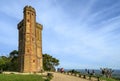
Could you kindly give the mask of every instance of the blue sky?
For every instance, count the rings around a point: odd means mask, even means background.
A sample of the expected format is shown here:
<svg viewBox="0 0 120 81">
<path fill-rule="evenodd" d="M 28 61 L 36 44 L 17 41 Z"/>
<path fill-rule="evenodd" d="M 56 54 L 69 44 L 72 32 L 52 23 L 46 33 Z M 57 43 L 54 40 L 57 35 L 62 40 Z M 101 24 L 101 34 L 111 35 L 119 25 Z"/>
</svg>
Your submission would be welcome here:
<svg viewBox="0 0 120 81">
<path fill-rule="evenodd" d="M 70 68 L 83 69 L 85 68 L 98 69 L 101 67 L 107 67 L 116 69 L 120 69 L 120 16 L 120 0 L 62 0 L 11 0 L 1 0 L 0 5 L 0 55 L 8 55 L 12 50 L 17 49 L 18 49 L 18 34 L 17 25 L 23 18 L 23 9 L 26 5 L 30 5 L 34 7 L 36 10 L 37 18 L 37 22 L 41 23 L 44 26 L 43 31 L 43 38 L 42 36 L 43 42 L 43 53 L 47 53 L 59 59 L 60 61 L 60 66 L 58 67 Z"/>
</svg>

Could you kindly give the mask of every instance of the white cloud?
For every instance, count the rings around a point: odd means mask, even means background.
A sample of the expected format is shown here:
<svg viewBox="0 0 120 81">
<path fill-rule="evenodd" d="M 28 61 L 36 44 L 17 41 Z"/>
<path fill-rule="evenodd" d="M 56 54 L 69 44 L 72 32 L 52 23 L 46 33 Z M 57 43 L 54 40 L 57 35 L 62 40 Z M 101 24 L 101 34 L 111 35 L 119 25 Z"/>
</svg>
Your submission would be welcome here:
<svg viewBox="0 0 120 81">
<path fill-rule="evenodd" d="M 14 2 L 12 0 L 9 4 L 5 3 L 1 7 L 0 12 L 6 14 L 10 18 L 14 18 L 19 21 L 22 20 L 23 10 L 23 8 L 27 3 L 35 7 L 37 15 L 37 21 L 44 25 L 43 32 L 43 52 L 45 53 L 49 53 L 57 57 L 61 60 L 61 66 L 71 67 L 75 64 L 76 68 L 83 67 L 88 67 L 97 68 L 101 66 L 110 66 L 114 68 L 119 68 L 120 66 L 114 66 L 115 63 L 117 65 L 120 60 L 118 59 L 119 57 L 119 51 L 120 45 L 118 44 L 120 41 L 120 33 L 116 34 L 116 30 L 120 28 L 119 26 L 120 19 L 119 15 L 112 18 L 106 18 L 106 14 L 111 15 L 110 9 L 114 9 L 120 6 L 116 4 L 111 7 L 106 7 L 106 8 L 102 10 L 97 10 L 99 11 L 91 13 L 90 14 L 91 10 L 94 10 L 93 5 L 98 5 L 100 4 L 96 4 L 96 0 L 93 0 L 87 3 L 87 7 L 83 6 L 81 7 L 86 7 L 84 9 L 80 8 L 81 10 L 75 12 L 81 13 L 77 17 L 76 19 L 75 15 L 77 14 L 72 14 L 67 12 L 66 8 L 63 8 L 63 5 L 59 4 L 57 0 L 52 1 L 48 0 L 38 0 L 32 1 L 26 0 L 28 1 L 23 2 L 19 0 Z M 8 23 L 7 19 L 8 18 L 5 19 L 7 22 L 0 22 L 1 27 L 0 28 L 0 34 L 2 34 L 0 37 L 0 43 L 5 44 L 6 44 L 10 47 L 11 46 L 17 47 L 17 27 L 12 27 L 18 24 L 14 22 L 12 23 Z M 69 62 L 70 59 L 73 59 L 73 62 Z M 109 57 L 110 60 L 105 60 Z M 72 9 L 74 9 L 74 6 L 72 6 Z M 107 13 L 104 15 L 105 11 Z M 109 65 L 104 65 L 106 63 Z M 68 6 L 70 5 L 65 4 Z M 1 18 L 0 21 L 2 21 Z M 80 7 L 82 6 L 77 6 Z M 98 21 L 100 22 L 95 22 Z"/>
</svg>

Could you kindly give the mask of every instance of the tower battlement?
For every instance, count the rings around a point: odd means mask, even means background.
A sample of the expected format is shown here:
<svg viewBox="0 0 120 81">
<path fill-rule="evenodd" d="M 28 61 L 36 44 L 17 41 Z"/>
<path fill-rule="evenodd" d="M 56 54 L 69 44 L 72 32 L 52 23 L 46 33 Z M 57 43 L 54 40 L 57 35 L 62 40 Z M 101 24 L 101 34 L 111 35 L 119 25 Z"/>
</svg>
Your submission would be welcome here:
<svg viewBox="0 0 120 81">
<path fill-rule="evenodd" d="M 42 30 L 43 28 L 43 26 L 41 24 L 37 23 L 36 22 L 36 27 L 37 27 Z"/>
<path fill-rule="evenodd" d="M 22 25 L 23 27 L 24 20 L 21 20 L 18 24 L 17 26 L 19 30 Z"/>
<path fill-rule="evenodd" d="M 29 11 L 36 12 L 34 8 L 32 6 L 28 6 L 28 5 L 24 7 L 24 12 L 27 11 Z"/>
</svg>

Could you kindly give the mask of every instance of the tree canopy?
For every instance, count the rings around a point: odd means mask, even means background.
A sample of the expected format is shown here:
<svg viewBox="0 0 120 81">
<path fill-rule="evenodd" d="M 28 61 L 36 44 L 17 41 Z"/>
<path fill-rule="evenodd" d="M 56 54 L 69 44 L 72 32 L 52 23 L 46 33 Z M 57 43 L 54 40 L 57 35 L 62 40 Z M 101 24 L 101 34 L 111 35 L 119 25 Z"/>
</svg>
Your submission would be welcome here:
<svg viewBox="0 0 120 81">
<path fill-rule="evenodd" d="M 13 50 L 12 53 L 11 51 L 8 57 L 6 56 L 0 56 L 0 69 L 4 70 L 13 71 L 17 71 L 18 69 L 18 60 L 17 62 L 18 58 L 18 51 L 17 50 Z"/>
<path fill-rule="evenodd" d="M 0 69 L 6 71 L 18 71 L 18 51 L 16 50 L 12 50 L 14 51 L 10 52 L 8 57 L 6 56 L 0 56 Z M 59 64 L 59 60 L 55 58 L 48 54 L 43 54 L 43 69 L 48 71 L 52 71 L 55 70 L 55 66 L 58 66 Z"/>
<path fill-rule="evenodd" d="M 54 71 L 55 70 L 55 66 L 58 66 L 59 64 L 59 60 L 55 58 L 48 54 L 43 54 L 43 66 L 44 70 L 50 71 Z"/>
</svg>

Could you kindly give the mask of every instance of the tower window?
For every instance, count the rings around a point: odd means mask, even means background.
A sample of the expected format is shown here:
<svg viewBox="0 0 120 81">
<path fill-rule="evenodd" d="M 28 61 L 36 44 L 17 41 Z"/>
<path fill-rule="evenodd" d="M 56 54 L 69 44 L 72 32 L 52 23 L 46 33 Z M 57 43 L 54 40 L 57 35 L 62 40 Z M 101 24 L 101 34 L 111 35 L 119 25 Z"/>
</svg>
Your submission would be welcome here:
<svg viewBox="0 0 120 81">
<path fill-rule="evenodd" d="M 35 63 L 35 60 L 33 60 L 33 63 Z"/>
<path fill-rule="evenodd" d="M 32 41 L 34 41 L 34 38 L 32 38 Z"/>
<path fill-rule="evenodd" d="M 29 19 L 27 19 L 27 22 L 29 22 Z"/>
<path fill-rule="evenodd" d="M 29 49 L 27 49 L 27 52 L 29 52 Z"/>
</svg>

